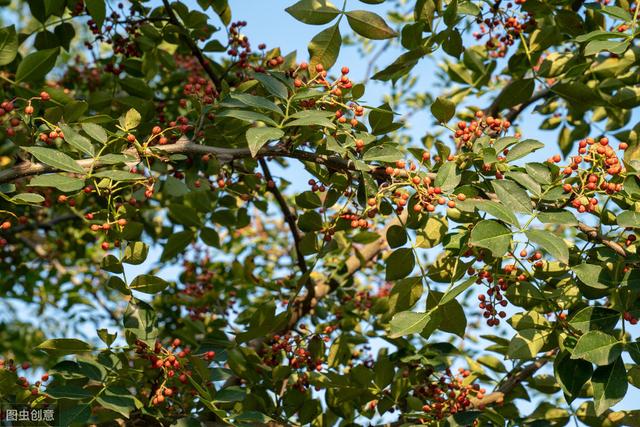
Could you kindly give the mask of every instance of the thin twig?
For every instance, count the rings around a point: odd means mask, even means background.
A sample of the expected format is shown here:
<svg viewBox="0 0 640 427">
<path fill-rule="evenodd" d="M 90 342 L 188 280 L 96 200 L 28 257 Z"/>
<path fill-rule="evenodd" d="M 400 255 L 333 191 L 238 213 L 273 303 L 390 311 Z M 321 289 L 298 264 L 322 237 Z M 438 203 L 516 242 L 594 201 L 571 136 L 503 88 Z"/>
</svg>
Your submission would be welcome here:
<svg viewBox="0 0 640 427">
<path fill-rule="evenodd" d="M 209 62 L 201 50 L 193 40 L 192 38 L 185 34 L 181 34 L 181 37 L 191 50 L 192 54 L 196 57 L 207 74 L 218 90 L 220 89 L 221 85 L 220 79 L 214 71 Z M 163 3 L 170 22 L 174 25 L 178 26 L 182 31 L 186 32 L 187 30 L 178 19 L 173 10 L 169 1 L 170 0 L 163 0 Z"/>
</svg>

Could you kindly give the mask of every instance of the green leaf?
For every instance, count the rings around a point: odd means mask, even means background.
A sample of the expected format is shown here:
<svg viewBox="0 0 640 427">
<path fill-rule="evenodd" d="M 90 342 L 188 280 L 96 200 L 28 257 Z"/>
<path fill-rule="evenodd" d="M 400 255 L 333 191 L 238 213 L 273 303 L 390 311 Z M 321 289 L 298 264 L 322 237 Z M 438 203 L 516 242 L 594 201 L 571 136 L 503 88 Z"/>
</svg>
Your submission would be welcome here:
<svg viewBox="0 0 640 427">
<path fill-rule="evenodd" d="M 127 245 L 122 262 L 129 264 L 136 265 L 142 264 L 146 260 L 149 250 L 149 246 L 142 242 L 136 241 L 134 242 L 129 242 Z"/>
<path fill-rule="evenodd" d="M 78 354 L 91 351 L 92 350 L 92 346 L 82 340 L 71 338 L 60 338 L 56 339 L 49 339 L 38 345 L 36 348 L 58 356 L 70 354 Z"/>
<path fill-rule="evenodd" d="M 169 207 L 169 211 L 170 217 L 176 222 L 188 226 L 201 227 L 202 223 L 197 212 L 195 208 L 182 204 L 176 203 L 172 203 Z"/>
<path fill-rule="evenodd" d="M 15 82 L 21 82 L 25 81 L 30 82 L 34 82 L 43 79 L 46 75 L 54 66 L 59 53 L 59 48 L 53 48 L 34 52 L 24 57 L 18 66 L 15 77 Z"/>
<path fill-rule="evenodd" d="M 340 14 L 340 10 L 336 8 L 333 4 L 326 0 L 301 0 L 284 10 L 299 21 L 311 25 L 321 25 L 329 23 Z"/>
<path fill-rule="evenodd" d="M 154 345 L 158 332 L 155 326 L 156 318 L 155 311 L 146 303 L 134 298 L 129 303 L 125 312 L 123 320 L 123 325 L 125 329 L 125 333 L 131 335 L 144 341 L 149 345 Z"/>
<path fill-rule="evenodd" d="M 173 197 L 180 197 L 185 195 L 189 193 L 190 191 L 187 185 L 183 181 L 176 178 L 172 176 L 168 176 L 165 181 L 163 188 L 164 192 Z"/>
<path fill-rule="evenodd" d="M 489 355 L 484 355 L 486 356 L 481 356 L 477 358 L 477 362 L 482 365 L 487 367 L 496 372 L 502 373 L 506 373 L 507 370 L 502 361 L 496 357 Z"/>
<path fill-rule="evenodd" d="M 522 141 L 518 143 L 510 149 L 506 157 L 507 162 L 511 162 L 526 156 L 530 153 L 544 147 L 544 144 L 538 141 L 530 139 Z"/>
<path fill-rule="evenodd" d="M 463 308 L 457 300 L 453 299 L 445 303 L 441 303 L 442 293 L 431 289 L 427 297 L 426 307 L 430 314 L 433 321 L 426 330 L 422 333 L 423 337 L 428 336 L 436 329 L 457 335 L 463 338 L 466 331 L 467 321 Z"/>
<path fill-rule="evenodd" d="M 458 0 L 451 0 L 447 6 L 447 7 L 442 15 L 445 23 L 448 27 L 454 26 L 456 22 L 457 16 Z"/>
<path fill-rule="evenodd" d="M 431 112 L 436 119 L 441 123 L 447 123 L 450 119 L 454 117 L 455 111 L 456 106 L 454 102 L 446 98 L 442 97 L 437 97 L 436 101 L 431 105 Z"/>
<path fill-rule="evenodd" d="M 121 78 L 118 82 L 124 91 L 131 95 L 135 97 L 141 98 L 143 100 L 152 101 L 154 96 L 154 90 L 148 85 L 147 81 L 141 78 L 136 78 L 128 75 L 123 78 Z"/>
<path fill-rule="evenodd" d="M 569 353 L 563 352 L 557 356 L 554 365 L 555 377 L 562 388 L 569 404 L 579 395 L 583 387 L 590 378 L 593 372 L 592 364 L 586 361 L 578 359 L 571 359 Z"/>
<path fill-rule="evenodd" d="M 397 80 L 411 71 L 423 57 L 424 53 L 423 48 L 417 48 L 404 53 L 397 58 L 396 58 L 394 62 L 385 68 L 379 71 L 372 76 L 372 79 L 385 81 L 392 80 Z"/>
<path fill-rule="evenodd" d="M 531 214 L 533 211 L 530 198 L 525 190 L 513 181 L 507 180 L 492 180 L 492 185 L 500 202 L 504 205 L 508 206 L 516 212 Z"/>
<path fill-rule="evenodd" d="M 596 55 L 603 51 L 608 51 L 614 54 L 618 55 L 622 54 L 627 50 L 630 45 L 629 41 L 624 40 L 622 41 L 600 40 L 591 40 L 586 46 L 584 50 L 584 55 L 589 56 Z"/>
<path fill-rule="evenodd" d="M 578 225 L 578 221 L 573 213 L 566 211 L 557 211 L 553 212 L 539 212 L 537 217 L 542 223 L 555 224 L 560 224 L 565 225 L 574 226 Z"/>
<path fill-rule="evenodd" d="M 410 277 L 408 278 L 396 281 L 393 286 L 388 300 L 389 308 L 388 314 L 394 314 L 398 312 L 408 310 L 421 298 L 423 291 L 422 277 Z"/>
<path fill-rule="evenodd" d="M 85 0 L 85 4 L 88 11 L 94 21 L 95 21 L 96 25 L 99 29 L 101 28 L 106 16 L 106 0 Z"/>
<path fill-rule="evenodd" d="M 241 93 L 234 93 L 229 96 L 234 100 L 236 100 L 245 105 L 252 107 L 269 111 L 274 112 L 279 115 L 283 115 L 282 110 L 275 103 L 264 97 Z"/>
<path fill-rule="evenodd" d="M 516 182 L 532 193 L 536 197 L 541 197 L 542 190 L 541 187 L 535 179 L 527 173 L 516 171 L 510 171 L 506 174 L 508 178 Z"/>
<path fill-rule="evenodd" d="M 123 272 L 123 267 L 121 262 L 113 255 L 109 254 L 101 260 L 101 268 L 105 270 L 110 272 L 119 274 Z"/>
<path fill-rule="evenodd" d="M 207 227 L 203 227 L 200 232 L 200 237 L 205 244 L 212 247 L 220 248 L 220 238 L 218 233 L 213 229 Z"/>
<path fill-rule="evenodd" d="M 322 202 L 319 196 L 315 193 L 311 191 L 305 191 L 298 194 L 295 197 L 296 204 L 300 207 L 304 209 L 314 209 L 318 208 L 322 206 Z"/>
<path fill-rule="evenodd" d="M 529 329 L 525 329 L 518 332 L 518 333 L 510 342 L 507 353 L 510 358 L 515 359 L 530 359 L 535 357 L 542 349 L 553 331 L 551 330 Z"/>
<path fill-rule="evenodd" d="M 71 101 L 64 106 L 63 113 L 64 120 L 68 123 L 74 122 L 81 118 L 88 109 L 88 103 L 84 101 Z M 65 139 L 67 139 L 67 136 L 65 132 Z"/>
<path fill-rule="evenodd" d="M 28 185 L 30 187 L 52 187 L 64 192 L 73 192 L 78 191 L 83 188 L 85 183 L 83 179 L 76 178 L 58 174 L 45 174 L 47 175 L 42 175 L 32 178 Z"/>
<path fill-rule="evenodd" d="M 290 116 L 293 120 L 286 123 L 285 127 L 298 126 L 317 126 L 326 127 L 331 129 L 335 129 L 335 125 L 332 120 L 335 114 L 326 111 L 308 110 L 302 110 Z"/>
<path fill-rule="evenodd" d="M 519 222 L 514 212 L 507 207 L 501 203 L 489 200 L 481 200 L 470 200 L 466 203 L 472 204 L 475 208 L 479 210 L 487 213 L 507 223 L 514 225 L 518 228 L 520 226 Z"/>
<path fill-rule="evenodd" d="M 55 385 L 57 386 L 47 387 L 46 394 L 50 396 L 55 399 L 64 399 L 79 400 L 91 398 L 95 395 L 91 391 L 78 386 L 72 385 Z"/>
<path fill-rule="evenodd" d="M 115 290 L 119 292 L 123 295 L 129 296 L 133 295 L 131 291 L 123 280 L 117 276 L 110 276 L 105 285 L 108 288 Z M 122 273 L 123 269 L 121 263 L 117 264 L 121 267 L 121 271 L 117 271 L 117 273 Z M 118 260 L 114 256 L 113 259 Z"/>
<path fill-rule="evenodd" d="M 527 311 L 529 312 L 516 313 L 509 319 L 507 321 L 515 330 L 534 329 L 550 329 L 550 323 L 539 313 L 535 311 Z"/>
<path fill-rule="evenodd" d="M 255 157 L 261 148 L 269 141 L 278 140 L 284 136 L 284 132 L 280 129 L 269 127 L 252 127 L 246 131 L 246 137 L 250 151 L 252 156 Z"/>
<path fill-rule="evenodd" d="M 110 347 L 113 343 L 117 337 L 117 332 L 111 333 L 108 332 L 108 329 L 104 328 L 96 330 L 96 332 L 98 336 L 106 345 Z"/>
<path fill-rule="evenodd" d="M 128 130 L 135 129 L 139 125 L 141 121 L 141 117 L 140 113 L 136 110 L 132 108 L 127 111 L 119 120 L 120 125 L 123 129 Z"/>
<path fill-rule="evenodd" d="M 188 245 L 193 241 L 194 237 L 194 233 L 189 230 L 185 230 L 180 232 L 172 234 L 169 238 L 164 248 L 163 252 L 161 256 L 161 261 L 166 261 L 173 258 L 179 254 L 184 252 Z"/>
<path fill-rule="evenodd" d="M 397 36 L 397 33 L 391 28 L 387 24 L 383 18 L 372 12 L 360 10 L 346 12 L 347 19 L 350 26 L 356 33 L 368 39 L 379 40 L 392 38 Z"/>
<path fill-rule="evenodd" d="M 282 99 L 287 99 L 288 95 L 288 91 L 287 88 L 281 81 L 270 75 L 261 73 L 254 74 L 254 78 L 261 83 L 261 84 L 270 94 Z"/>
<path fill-rule="evenodd" d="M 10 63 L 14 60 L 17 55 L 19 43 L 18 42 L 18 38 L 15 30 L 15 26 L 13 25 L 0 29 L 0 66 L 4 66 Z"/>
<path fill-rule="evenodd" d="M 629 12 L 623 8 L 618 6 L 603 6 L 599 9 L 595 9 L 602 13 L 626 22 L 630 22 L 634 19 Z"/>
<path fill-rule="evenodd" d="M 535 230 L 534 229 L 525 231 L 527 238 L 543 248 L 554 257 L 565 264 L 569 264 L 569 250 L 567 245 L 564 240 L 553 233 L 545 230 Z"/>
<path fill-rule="evenodd" d="M 428 313 L 420 313 L 405 311 L 394 315 L 390 323 L 390 333 L 389 338 L 396 338 L 415 333 L 420 333 L 426 326 L 430 320 L 430 317 Z"/>
<path fill-rule="evenodd" d="M 45 164 L 54 168 L 69 172 L 73 172 L 83 174 L 84 170 L 77 162 L 67 155 L 60 151 L 54 149 L 34 146 L 35 147 L 23 147 L 23 149 L 33 155 L 36 159 Z"/>
<path fill-rule="evenodd" d="M 620 313 L 614 310 L 597 306 L 590 306 L 584 308 L 576 313 L 569 322 L 572 327 L 583 333 L 586 333 L 592 330 L 612 331 L 620 319 Z"/>
<path fill-rule="evenodd" d="M 267 116 L 261 113 L 251 111 L 239 110 L 235 109 L 233 110 L 226 110 L 218 113 L 217 116 L 220 117 L 228 117 L 233 118 L 247 122 L 251 123 L 260 121 L 275 127 L 278 125 L 274 120 Z"/>
<path fill-rule="evenodd" d="M 535 80 L 530 78 L 528 79 L 521 79 L 515 80 L 508 84 L 499 94 L 495 102 L 500 110 L 512 107 L 527 101 L 533 94 L 535 87 Z"/>
<path fill-rule="evenodd" d="M 315 66 L 318 64 L 322 64 L 325 69 L 328 69 L 334 65 L 337 60 L 342 42 L 342 38 L 340 32 L 338 23 L 323 30 L 311 39 L 308 47 L 310 59 L 310 67 L 312 71 L 312 76 L 315 71 Z"/>
<path fill-rule="evenodd" d="M 476 277 L 471 277 L 462 283 L 458 285 L 453 288 L 446 291 L 440 300 L 438 304 L 445 304 L 455 299 L 459 295 L 473 285 L 476 281 Z"/>
<path fill-rule="evenodd" d="M 503 137 L 495 140 L 493 147 L 496 151 L 496 152 L 500 152 L 509 147 L 517 143 L 518 141 L 519 140 L 514 137 Z"/>
<path fill-rule="evenodd" d="M 443 240 L 448 231 L 448 222 L 447 217 L 430 215 L 424 227 L 416 231 L 416 246 L 423 248 L 432 248 L 440 244 Z"/>
<path fill-rule="evenodd" d="M 624 363 L 621 357 L 617 357 L 610 365 L 598 367 L 594 372 L 591 381 L 593 388 L 594 403 L 596 415 L 600 416 L 625 397 L 628 387 L 626 372 Z"/>
<path fill-rule="evenodd" d="M 19 203 L 30 204 L 38 204 L 44 202 L 45 198 L 39 194 L 31 193 L 21 193 L 12 197 L 11 200 L 14 203 L 21 204 Z"/>
<path fill-rule="evenodd" d="M 455 162 L 446 162 L 439 168 L 434 182 L 434 187 L 441 187 L 443 192 L 448 193 L 452 191 L 457 187 L 461 180 L 461 175 L 457 174 L 456 170 L 457 166 Z"/>
<path fill-rule="evenodd" d="M 115 181 L 130 181 L 143 180 L 147 178 L 143 175 L 134 173 L 128 171 L 116 170 L 105 170 L 97 172 L 92 177 L 101 178 L 106 178 L 111 179 Z"/>
<path fill-rule="evenodd" d="M 603 332 L 595 330 L 591 330 L 580 337 L 576 344 L 571 357 L 573 359 L 583 359 L 599 366 L 603 366 L 611 364 L 620 356 L 622 349 L 622 343 L 612 336 Z"/>
<path fill-rule="evenodd" d="M 168 287 L 169 283 L 162 279 L 156 276 L 150 275 L 140 275 L 134 278 L 130 285 L 130 289 L 149 294 L 154 294 L 162 291 Z"/>
<path fill-rule="evenodd" d="M 64 140 L 72 146 L 78 150 L 92 157 L 95 155 L 94 147 L 88 139 L 78 133 L 72 128 L 65 124 L 61 124 L 60 127 L 64 134 Z"/>
<path fill-rule="evenodd" d="M 597 265 L 583 263 L 572 267 L 572 270 L 581 281 L 588 286 L 595 289 L 607 289 L 609 284 L 605 277 L 602 267 Z"/>
<path fill-rule="evenodd" d="M 390 132 L 402 126 L 403 125 L 393 123 L 394 114 L 387 102 L 374 109 L 368 114 L 368 121 L 374 135 L 379 135 Z"/>
<path fill-rule="evenodd" d="M 403 153 L 399 149 L 394 146 L 390 145 L 377 145 L 372 147 L 365 152 L 362 159 L 366 162 L 378 161 L 379 162 L 394 162 L 403 156 Z"/>
<path fill-rule="evenodd" d="M 388 228 L 386 234 L 386 238 L 388 243 L 391 248 L 396 248 L 404 245 L 407 241 L 407 234 L 403 226 L 397 225 L 393 225 Z"/>
<path fill-rule="evenodd" d="M 510 230 L 499 222 L 492 220 L 483 220 L 477 223 L 471 232 L 470 243 L 471 245 L 489 249 L 494 257 L 500 257 L 506 253 L 509 249 L 512 237 L 512 234 Z"/>
<path fill-rule="evenodd" d="M 413 270 L 415 266 L 415 258 L 413 252 L 410 248 L 400 248 L 393 251 L 385 261 L 386 267 L 386 281 L 401 279 L 408 276 Z"/>
<path fill-rule="evenodd" d="M 60 400 L 57 405 L 59 412 L 58 418 L 56 419 L 56 423 L 66 426 L 75 425 L 83 425 L 87 424 L 89 419 L 92 415 L 91 410 L 91 405 L 87 403 L 79 403 L 72 400 Z M 72 386 L 77 389 L 80 387 Z"/>
<path fill-rule="evenodd" d="M 105 145 L 108 139 L 108 136 L 105 130 L 100 126 L 94 123 L 82 123 L 82 128 L 90 137 L 99 142 Z"/>
<path fill-rule="evenodd" d="M 321 230 L 323 226 L 323 218 L 318 212 L 314 211 L 308 211 L 299 216 L 298 225 L 302 231 L 308 232 Z"/>
<path fill-rule="evenodd" d="M 136 409 L 136 401 L 129 393 L 126 389 L 122 390 L 121 392 L 115 393 L 113 388 L 111 389 L 107 388 L 96 400 L 101 406 L 105 408 L 120 414 L 125 417 L 129 418 L 131 411 Z"/>
<path fill-rule="evenodd" d="M 617 224 L 622 227 L 636 228 L 640 228 L 640 212 L 628 211 L 622 211 L 616 218 Z"/>
</svg>

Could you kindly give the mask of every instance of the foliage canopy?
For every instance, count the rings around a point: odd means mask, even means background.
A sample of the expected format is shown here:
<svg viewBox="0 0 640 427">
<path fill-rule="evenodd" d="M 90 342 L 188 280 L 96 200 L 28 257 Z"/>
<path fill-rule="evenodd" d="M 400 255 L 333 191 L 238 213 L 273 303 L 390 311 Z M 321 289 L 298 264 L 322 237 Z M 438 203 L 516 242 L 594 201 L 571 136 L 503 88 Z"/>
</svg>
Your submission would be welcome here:
<svg viewBox="0 0 640 427">
<path fill-rule="evenodd" d="M 0 338 L 0 403 L 57 407 L 59 425 L 348 425 L 566 425 L 574 419 L 590 426 L 640 425 L 640 411 L 611 408 L 640 384 L 640 346 L 636 327 L 640 311 L 640 260 L 635 232 L 640 226 L 640 51 L 637 1 L 529 0 L 502 1 L 436 0 L 349 0 L 337 6 L 326 0 L 301 0 L 287 7 L 288 17 L 318 27 L 305 57 L 248 41 L 227 0 L 107 2 L 103 0 L 27 0 L 2 3 L 0 38 L 1 127 L 0 178 Z M 355 52 L 370 65 L 364 84 L 351 79 L 348 63 L 335 66 L 342 48 Z M 429 77 L 439 93 L 426 93 L 418 83 L 419 62 L 435 58 L 440 68 Z M 525 133 L 536 123 L 557 135 L 557 142 L 531 140 Z M 417 116 L 432 122 L 420 139 L 408 126 Z M 388 95 L 377 101 L 365 92 L 375 80 Z M 400 52 L 390 64 L 379 59 L 384 52 Z"/>
</svg>

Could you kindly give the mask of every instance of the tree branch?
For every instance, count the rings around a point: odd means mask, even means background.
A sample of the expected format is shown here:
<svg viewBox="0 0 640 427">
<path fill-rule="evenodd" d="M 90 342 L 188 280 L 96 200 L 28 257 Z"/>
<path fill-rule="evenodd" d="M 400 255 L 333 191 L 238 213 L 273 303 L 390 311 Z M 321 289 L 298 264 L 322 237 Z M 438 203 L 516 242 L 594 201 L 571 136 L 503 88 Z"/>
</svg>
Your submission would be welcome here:
<svg viewBox="0 0 640 427">
<path fill-rule="evenodd" d="M 62 215 L 45 222 L 38 222 L 32 221 L 31 223 L 18 225 L 6 231 L 11 234 L 15 234 L 22 231 L 29 230 L 35 230 L 37 229 L 48 230 L 52 229 L 55 225 L 69 221 L 71 222 L 76 221 L 81 219 L 80 217 L 74 214 L 69 214 L 65 215 Z"/>
<path fill-rule="evenodd" d="M 277 332 L 281 334 L 293 328 L 299 320 L 311 312 L 319 303 L 324 298 L 336 290 L 342 283 L 341 279 L 347 278 L 354 275 L 358 271 L 378 256 L 387 246 L 386 238 L 385 238 L 387 230 L 394 225 L 400 225 L 406 218 L 406 209 L 400 216 L 386 225 L 384 229 L 379 232 L 379 239 L 374 242 L 367 244 L 356 250 L 356 254 L 349 257 L 346 261 L 343 269 L 339 273 L 339 277 L 329 278 L 323 281 L 316 281 L 314 292 L 314 297 L 310 299 L 305 296 L 300 296 L 293 301 L 290 308 L 291 315 L 287 324 L 282 331 Z"/>
<path fill-rule="evenodd" d="M 171 154 L 200 155 L 209 154 L 215 156 L 221 163 L 228 163 L 234 160 L 253 158 L 248 148 L 229 148 L 208 146 L 194 143 L 185 137 L 181 137 L 176 143 L 151 148 L 142 155 L 163 154 Z M 256 158 L 269 157 L 282 157 L 293 158 L 304 161 L 310 161 L 336 171 L 357 170 L 352 161 L 346 160 L 338 156 L 324 156 L 314 153 L 298 150 L 289 151 L 277 146 L 275 147 L 263 147 L 256 156 Z M 0 184 L 12 182 L 21 178 L 55 172 L 64 172 L 63 170 L 40 163 L 24 162 L 16 166 L 0 171 Z M 91 169 L 95 170 L 101 167 L 114 165 L 108 163 L 104 164 L 94 159 L 83 159 L 75 161 L 77 165 L 87 170 Z M 138 159 L 131 163 L 135 164 L 139 162 L 140 155 L 133 147 L 121 153 Z M 384 168 L 372 167 L 371 172 L 378 175 L 384 175 Z"/>
<path fill-rule="evenodd" d="M 516 372 L 511 372 L 505 381 L 494 391 L 488 394 L 481 399 L 470 397 L 471 405 L 470 409 L 476 408 L 482 410 L 488 405 L 493 404 L 501 404 L 504 402 L 504 398 L 519 384 L 524 380 L 532 376 L 540 369 L 549 362 L 548 358 L 554 355 L 557 350 L 552 350 L 537 360 L 525 366 L 520 370 Z"/>
<path fill-rule="evenodd" d="M 589 239 L 598 241 L 611 249 L 619 255 L 623 257 L 627 257 L 627 253 L 624 248 L 624 247 L 616 242 L 608 240 L 602 237 L 602 236 L 597 229 L 581 222 L 579 222 L 577 227 L 581 231 L 585 233 Z"/>
<path fill-rule="evenodd" d="M 253 158 L 248 148 L 232 148 L 216 147 L 198 144 L 191 141 L 187 137 L 182 137 L 175 143 L 151 148 L 149 153 L 142 153 L 146 155 L 155 153 L 160 154 L 213 155 L 222 163 L 240 159 Z M 311 162 L 324 166 L 333 171 L 356 171 L 357 169 L 353 162 L 338 156 L 326 156 L 301 150 L 287 150 L 279 146 L 264 146 L 256 156 L 259 160 L 265 157 L 277 157 L 292 158 L 303 161 Z M 43 164 L 27 162 L 8 169 L 0 171 L 0 184 L 11 182 L 24 177 L 63 171 Z M 606 239 L 594 228 L 580 222 L 577 226 L 579 230 L 587 234 L 589 238 L 597 241 L 610 248 L 623 257 L 628 255 L 620 244 Z M 87 170 L 93 167 L 94 170 L 104 166 L 113 166 L 93 159 L 82 159 L 75 163 Z M 369 172 L 373 175 L 384 178 L 388 178 L 383 167 L 371 166 Z M 139 154 L 132 148 L 122 153 L 139 159 Z M 431 179 L 435 179 L 436 173 L 427 174 Z M 489 199 L 496 198 L 495 194 L 488 194 Z"/>
<path fill-rule="evenodd" d="M 284 216 L 285 220 L 289 226 L 294 242 L 294 246 L 296 253 L 297 263 L 303 275 L 307 272 L 307 266 L 303 255 L 300 248 L 301 237 L 296 224 L 296 219 L 286 201 L 275 184 L 269 168 L 264 158 L 260 158 L 259 162 L 265 178 L 267 182 L 267 190 L 273 194 Z M 313 290 L 312 286 L 309 290 Z"/>
</svg>

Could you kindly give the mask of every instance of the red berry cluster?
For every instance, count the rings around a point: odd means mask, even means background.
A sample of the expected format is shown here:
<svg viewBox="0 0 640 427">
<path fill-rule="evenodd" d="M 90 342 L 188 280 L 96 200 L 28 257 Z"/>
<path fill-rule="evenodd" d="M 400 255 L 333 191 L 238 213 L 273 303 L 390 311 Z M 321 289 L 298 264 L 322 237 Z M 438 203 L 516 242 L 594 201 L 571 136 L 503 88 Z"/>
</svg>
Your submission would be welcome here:
<svg viewBox="0 0 640 427">
<path fill-rule="evenodd" d="M 15 136 L 17 130 L 22 129 L 22 120 L 18 116 L 15 110 L 14 101 L 12 100 L 4 100 L 0 105 L 0 123 L 4 123 L 5 127 L 6 136 L 11 137 Z"/>
<path fill-rule="evenodd" d="M 142 52 L 138 46 L 136 40 L 141 34 L 140 28 L 145 21 L 141 15 L 141 10 L 139 6 L 134 1 L 127 12 L 125 12 L 123 3 L 117 3 L 118 12 L 114 10 L 111 14 L 107 16 L 101 29 L 92 18 L 87 23 L 90 30 L 96 37 L 96 41 L 102 42 L 111 45 L 114 53 L 123 55 L 127 57 L 142 57 Z M 109 64 L 104 70 L 118 75 L 123 70 L 122 65 L 115 68 L 113 64 Z M 87 48 L 91 48 L 91 42 L 86 42 Z"/>
<path fill-rule="evenodd" d="M 41 392 L 40 388 L 50 379 L 49 373 L 46 373 L 41 376 L 40 380 L 36 381 L 32 384 L 30 382 L 25 376 L 18 377 L 17 384 L 22 388 L 29 391 L 31 397 L 34 398 L 40 396 Z M 13 359 L 3 360 L 5 359 L 0 359 L 0 370 L 4 370 L 15 373 L 20 369 L 26 371 L 31 368 L 31 364 L 26 361 L 18 365 Z"/>
<path fill-rule="evenodd" d="M 158 340 L 152 348 L 141 340 L 137 340 L 135 344 L 135 353 L 139 358 L 148 360 L 152 370 L 159 373 L 159 380 L 157 376 L 153 383 L 160 384 L 152 390 L 149 397 L 151 405 L 163 405 L 166 401 L 177 397 L 178 393 L 187 391 L 182 385 L 189 384 L 189 378 L 192 374 L 191 370 L 187 369 L 189 362 L 188 357 L 191 353 L 191 349 L 187 346 L 183 346 L 180 338 L 176 338 L 171 341 L 171 344 L 165 347 Z M 215 352 L 208 351 L 196 356 L 201 357 L 206 361 L 212 361 L 215 357 Z"/>
<path fill-rule="evenodd" d="M 203 77 L 190 76 L 183 89 L 183 95 L 193 97 L 201 101 L 204 105 L 211 105 L 218 96 L 218 93 L 212 83 Z M 181 102 L 182 107 L 186 106 L 187 103 Z"/>
<path fill-rule="evenodd" d="M 302 375 L 298 375 L 298 382 L 293 386 L 303 393 L 308 385 L 308 378 L 304 371 L 310 372 L 323 370 L 324 355 L 318 355 L 314 356 L 310 350 L 312 340 L 321 340 L 325 342 L 329 342 L 329 336 L 321 334 L 295 335 L 288 331 L 285 335 L 274 335 L 259 352 L 261 358 L 263 363 L 268 366 L 280 366 L 285 360 L 292 369 L 300 371 Z M 324 329 L 325 334 L 333 332 L 333 328 L 329 327 Z M 298 327 L 302 330 L 306 330 L 306 326 L 302 324 Z"/>
<path fill-rule="evenodd" d="M 231 58 L 235 66 L 239 67 L 241 70 L 246 69 L 251 67 L 250 59 L 252 51 L 250 42 L 247 36 L 240 33 L 241 29 L 247 25 L 247 21 L 239 21 L 231 23 L 229 29 L 228 48 L 227 53 Z M 238 77 L 242 76 L 241 71 L 238 71 Z"/>
<path fill-rule="evenodd" d="M 458 149 L 464 148 L 471 149 L 476 139 L 485 135 L 495 136 L 505 133 L 511 127 L 511 123 L 507 120 L 492 117 L 492 116 L 485 117 L 485 114 L 481 111 L 477 111 L 475 114 L 476 119 L 469 122 L 461 121 L 457 124 L 457 128 L 454 134 L 454 140 Z"/>
<path fill-rule="evenodd" d="M 500 318 L 506 317 L 506 313 L 502 310 L 498 310 L 508 305 L 507 301 L 503 296 L 502 292 L 506 291 L 510 283 L 505 277 L 501 277 L 496 281 L 492 272 L 488 269 L 484 269 L 476 273 L 474 268 L 469 268 L 467 272 L 470 275 L 477 274 L 476 284 L 483 285 L 487 288 L 486 293 L 478 295 L 479 302 L 478 306 L 483 312 L 483 316 L 486 320 L 488 326 L 497 326 L 500 322 Z"/>
<path fill-rule="evenodd" d="M 403 160 L 397 160 L 395 168 L 389 166 L 385 170 L 385 174 L 392 177 L 397 176 L 401 178 L 394 180 L 394 183 L 400 181 L 413 190 L 415 203 L 412 208 L 416 212 L 426 211 L 430 213 L 435 211 L 437 205 L 447 205 L 450 209 L 456 206 L 455 199 L 462 201 L 466 199 L 465 194 L 449 195 L 446 197 L 441 188 L 433 185 L 432 179 L 428 176 L 422 176 L 417 170 L 416 164 L 411 161 L 407 163 Z M 392 195 L 392 201 L 395 205 L 395 210 L 399 214 L 404 210 L 408 203 L 411 195 L 405 191 L 395 190 Z M 424 161 L 428 161 L 430 157 L 429 153 L 425 152 L 422 157 Z M 389 185 L 382 184 L 382 189 L 387 188 Z M 371 207 L 373 201 L 371 198 L 368 203 Z"/>
<path fill-rule="evenodd" d="M 298 89 L 305 89 L 310 88 L 326 90 L 334 98 L 326 100 L 324 98 L 316 99 L 304 99 L 299 102 L 302 108 L 314 108 L 318 102 L 333 107 L 337 121 L 341 124 L 348 124 L 354 129 L 359 123 L 358 118 L 364 116 L 365 111 L 363 107 L 352 101 L 347 104 L 341 101 L 353 87 L 353 82 L 348 76 L 349 68 L 344 65 L 341 69 L 341 76 L 333 81 L 329 78 L 328 73 L 322 64 L 317 64 L 312 71 L 306 62 L 302 62 L 291 74 L 294 79 L 294 86 Z M 364 141 L 356 139 L 355 144 L 358 151 L 362 150 L 364 146 Z"/>
<path fill-rule="evenodd" d="M 496 0 L 490 8 L 489 13 L 493 16 L 477 16 L 476 21 L 479 26 L 479 31 L 472 33 L 475 39 L 480 40 L 486 37 L 485 47 L 489 51 L 489 55 L 494 58 L 504 58 L 508 50 L 519 38 L 522 33 L 531 28 L 535 27 L 536 23 L 532 13 L 522 13 L 521 11 L 515 10 L 512 3 L 508 2 L 505 7 L 502 7 L 502 0 Z M 515 0 L 515 4 L 519 5 L 525 3 L 525 0 Z"/>
<path fill-rule="evenodd" d="M 628 312 L 624 312 L 623 317 L 624 321 L 628 321 L 631 325 L 635 325 L 638 323 L 638 319 Z"/>
<path fill-rule="evenodd" d="M 571 205 L 581 213 L 594 211 L 598 203 L 597 194 L 602 193 L 610 195 L 620 192 L 622 188 L 622 183 L 618 175 L 625 171 L 614 149 L 610 146 L 608 138 L 604 137 L 597 141 L 592 138 L 588 138 L 579 142 L 578 155 L 571 157 L 571 163 L 563 168 L 562 172 L 565 177 L 563 187 L 564 193 L 571 193 Z M 560 156 L 556 155 L 547 161 L 555 163 L 560 162 Z M 622 142 L 618 148 L 623 151 L 627 148 L 628 144 Z"/>
<path fill-rule="evenodd" d="M 487 265 L 483 266 L 480 270 L 472 267 L 468 268 L 467 274 L 471 276 L 477 276 L 476 284 L 486 286 L 486 292 L 482 294 L 478 295 L 479 307 L 483 312 L 483 316 L 486 320 L 488 326 L 498 326 L 501 319 L 505 318 L 507 314 L 503 309 L 508 306 L 508 302 L 503 293 L 511 286 L 517 286 L 528 279 L 527 273 L 515 264 L 502 265 L 496 273 L 494 267 Z M 534 268 L 540 268 L 544 266 L 542 261 L 543 256 L 540 251 L 534 251 L 530 256 L 525 249 L 522 249 L 519 254 L 521 258 L 533 264 Z M 480 252 L 477 256 L 477 261 L 482 261 L 484 253 Z M 473 255 L 473 250 L 468 250 L 464 256 L 469 256 Z"/>
<path fill-rule="evenodd" d="M 427 401 L 422 408 L 426 416 L 419 418 L 420 424 L 431 424 L 454 414 L 465 411 L 470 407 L 472 403 L 470 398 L 482 399 L 486 390 L 482 388 L 477 384 L 465 384 L 465 379 L 470 375 L 470 371 L 460 368 L 458 374 L 453 375 L 450 369 L 446 369 L 445 373 L 438 377 L 432 382 L 419 387 L 416 391 L 416 396 Z"/>
</svg>

